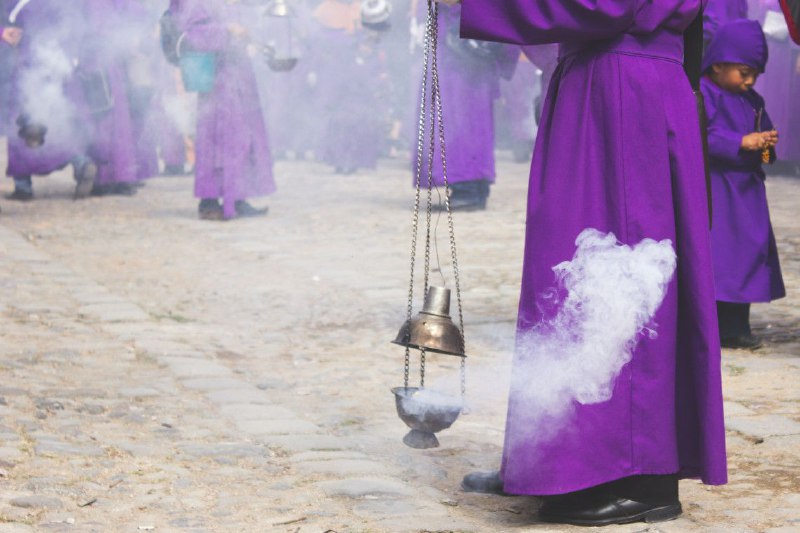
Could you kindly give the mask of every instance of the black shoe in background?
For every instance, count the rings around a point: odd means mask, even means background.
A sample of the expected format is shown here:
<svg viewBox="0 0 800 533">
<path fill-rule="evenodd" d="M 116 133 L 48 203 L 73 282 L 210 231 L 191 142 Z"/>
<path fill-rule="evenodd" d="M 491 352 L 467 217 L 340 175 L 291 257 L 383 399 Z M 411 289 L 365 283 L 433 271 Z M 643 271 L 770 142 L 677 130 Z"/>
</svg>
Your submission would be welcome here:
<svg viewBox="0 0 800 533">
<path fill-rule="evenodd" d="M 28 191 L 24 191 L 19 189 L 15 189 L 11 194 L 4 196 L 8 200 L 26 202 L 33 200 L 33 193 Z"/>
<path fill-rule="evenodd" d="M 251 205 L 247 201 L 241 200 L 235 201 L 235 209 L 238 217 L 254 217 L 266 215 L 268 211 L 268 207 L 261 208 L 257 208 Z"/>
<path fill-rule="evenodd" d="M 763 341 L 759 337 L 752 335 L 745 335 L 741 336 L 729 337 L 721 338 L 721 347 L 733 349 L 741 349 L 753 351 L 757 350 L 763 347 Z"/>
</svg>

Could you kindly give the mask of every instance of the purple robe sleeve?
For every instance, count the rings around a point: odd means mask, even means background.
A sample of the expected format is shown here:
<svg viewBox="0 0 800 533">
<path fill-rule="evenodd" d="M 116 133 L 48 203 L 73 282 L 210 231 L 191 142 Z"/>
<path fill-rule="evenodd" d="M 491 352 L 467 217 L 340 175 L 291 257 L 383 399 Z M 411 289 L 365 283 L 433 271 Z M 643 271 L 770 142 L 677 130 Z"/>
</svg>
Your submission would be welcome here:
<svg viewBox="0 0 800 533">
<path fill-rule="evenodd" d="M 737 163 L 741 161 L 741 145 L 743 137 L 741 133 L 720 126 L 721 120 L 717 120 L 718 108 L 718 99 L 714 91 L 709 89 L 705 79 L 701 87 L 705 103 L 705 107 L 708 124 L 708 141 L 709 155 L 714 158 L 733 163 Z"/>
<path fill-rule="evenodd" d="M 626 32 L 633 24 L 642 0 L 463 0 L 462 7 L 461 31 L 463 37 L 527 45 L 569 41 L 579 41 L 609 38 Z"/>
</svg>

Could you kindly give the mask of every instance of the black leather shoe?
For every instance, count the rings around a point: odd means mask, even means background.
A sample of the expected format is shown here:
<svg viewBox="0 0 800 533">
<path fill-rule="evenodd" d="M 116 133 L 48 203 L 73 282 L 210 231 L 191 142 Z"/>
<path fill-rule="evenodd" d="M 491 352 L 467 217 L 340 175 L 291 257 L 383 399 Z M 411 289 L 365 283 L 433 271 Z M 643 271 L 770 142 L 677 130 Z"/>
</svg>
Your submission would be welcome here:
<svg viewBox="0 0 800 533">
<path fill-rule="evenodd" d="M 5 196 L 6 200 L 20 201 L 25 202 L 33 200 L 33 193 L 31 192 L 24 191 L 16 189 L 10 194 Z"/>
<path fill-rule="evenodd" d="M 683 512 L 679 500 L 670 503 L 653 504 L 640 502 L 617 496 L 609 492 L 589 495 L 578 500 L 571 498 L 545 498 L 543 503 L 539 510 L 539 520 L 544 522 L 576 525 L 583 526 L 599 526 L 625 524 L 637 522 L 653 523 L 676 519 Z"/>
<path fill-rule="evenodd" d="M 751 335 L 743 335 L 745 336 L 726 337 L 721 339 L 721 344 L 723 348 L 742 349 L 750 350 L 752 351 L 760 349 L 763 345 L 763 341 L 758 337 Z"/>
<path fill-rule="evenodd" d="M 461 487 L 464 492 L 470 492 L 508 496 L 510 495 L 504 491 L 504 485 L 498 471 L 493 471 L 489 472 L 475 472 L 465 475 L 461 483 Z"/>
<path fill-rule="evenodd" d="M 253 206 L 247 202 L 243 200 L 235 201 L 235 209 L 237 216 L 242 217 L 254 217 L 266 215 L 268 211 L 268 207 L 261 208 L 257 208 Z"/>
</svg>

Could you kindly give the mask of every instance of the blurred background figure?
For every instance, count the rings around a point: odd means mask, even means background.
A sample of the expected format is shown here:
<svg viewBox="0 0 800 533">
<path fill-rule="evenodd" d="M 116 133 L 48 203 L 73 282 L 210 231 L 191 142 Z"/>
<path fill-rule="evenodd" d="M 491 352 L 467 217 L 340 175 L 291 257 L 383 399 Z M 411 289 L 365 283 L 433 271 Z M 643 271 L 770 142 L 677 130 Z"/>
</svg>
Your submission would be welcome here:
<svg viewBox="0 0 800 533">
<path fill-rule="evenodd" d="M 800 47 L 791 41 L 787 24 L 781 10 L 778 0 L 750 0 L 750 16 L 762 24 L 768 45 L 769 53 L 769 66 L 759 78 L 756 88 L 766 101 L 776 128 L 780 134 L 781 142 L 776 146 L 777 162 L 767 171 L 774 174 L 800 176 Z"/>
<path fill-rule="evenodd" d="M 519 47 L 459 38 L 460 6 L 441 9 L 439 17 L 439 65 L 446 140 L 448 181 L 451 189 L 450 204 L 453 210 L 482 210 L 486 208 L 491 186 L 496 180 L 495 169 L 494 102 L 500 95 L 500 78 L 511 79 L 518 64 Z M 435 184 L 440 187 L 444 184 L 440 154 L 437 148 L 433 175 Z M 425 3 L 420 1 L 417 7 L 417 20 L 424 21 Z M 427 166 L 427 145 L 423 161 L 423 170 Z M 427 177 L 423 172 L 422 181 L 426 181 Z M 428 80 L 429 89 L 432 83 Z"/>
<path fill-rule="evenodd" d="M 24 201 L 33 199 L 32 175 L 48 175 L 72 163 L 78 183 L 74 196 L 82 197 L 89 193 L 98 170 L 86 155 L 86 118 L 82 113 L 82 92 L 74 72 L 76 29 L 74 16 L 80 14 L 74 6 L 51 0 L 39 0 L 35 2 L 6 2 L 1 46 L 8 76 L 4 81 L 7 90 L 3 113 L 6 122 L 4 128 L 8 136 L 8 166 L 6 172 L 14 181 L 14 191 L 6 199 Z"/>
<path fill-rule="evenodd" d="M 84 30 L 80 48 L 78 73 L 92 125 L 90 147 L 90 154 L 98 166 L 98 175 L 91 194 L 100 196 L 109 194 L 120 195 L 133 195 L 136 191 L 136 185 L 142 180 L 153 175 L 151 156 L 145 157 L 138 153 L 139 146 L 130 95 L 141 96 L 132 92 L 127 68 L 134 54 L 141 29 L 140 24 L 131 24 L 129 20 L 131 4 L 123 0 L 83 0 Z M 147 105 L 140 102 L 136 105 Z"/>
<path fill-rule="evenodd" d="M 180 51 L 186 89 L 198 93 L 195 182 L 195 196 L 200 199 L 198 210 L 200 219 L 218 220 L 266 214 L 266 209 L 258 209 L 246 202 L 249 198 L 271 194 L 275 189 L 270 150 L 251 57 L 257 53 L 251 41 L 247 7 L 237 2 L 214 2 L 210 0 L 172 0 L 169 7 L 176 25 L 183 36 Z"/>
<path fill-rule="evenodd" d="M 375 168 L 387 134 L 388 95 L 385 90 L 387 77 L 380 45 L 380 32 L 366 29 L 361 24 L 362 13 L 360 1 L 322 0 L 312 11 L 311 43 L 309 53 L 317 85 L 315 91 L 320 120 L 324 126 L 318 150 L 321 161 L 331 166 L 336 174 L 353 174 L 359 169 Z"/>
</svg>

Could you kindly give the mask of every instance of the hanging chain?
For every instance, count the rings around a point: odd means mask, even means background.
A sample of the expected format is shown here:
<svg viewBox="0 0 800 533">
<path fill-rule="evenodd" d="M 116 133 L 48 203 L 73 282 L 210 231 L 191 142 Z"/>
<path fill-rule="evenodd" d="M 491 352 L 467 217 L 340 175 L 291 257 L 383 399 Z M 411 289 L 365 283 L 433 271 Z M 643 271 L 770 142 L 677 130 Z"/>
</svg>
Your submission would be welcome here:
<svg viewBox="0 0 800 533">
<path fill-rule="evenodd" d="M 452 211 L 450 203 L 449 184 L 447 175 L 445 131 L 442 102 L 438 70 L 438 39 L 434 39 L 431 48 L 432 64 L 431 68 L 432 84 L 431 92 L 434 111 L 438 125 L 438 133 L 442 167 L 442 175 L 445 188 L 445 206 L 447 211 L 449 240 L 455 285 L 459 319 L 459 329 L 461 338 L 462 350 L 465 353 L 465 344 L 463 314 L 463 309 L 460 286 L 460 274 L 458 264 L 456 243 Z M 465 394 L 466 386 L 465 358 L 461 358 L 461 388 L 462 398 Z M 434 6 L 433 34 L 438 36 L 438 6 Z"/>
<path fill-rule="evenodd" d="M 426 357 L 426 352 L 424 348 L 421 350 L 420 361 L 420 389 L 424 388 L 425 384 Z"/>
<path fill-rule="evenodd" d="M 412 222 L 412 234 L 410 268 L 410 276 L 407 306 L 407 320 L 411 320 L 413 313 L 414 279 L 416 260 L 416 254 L 418 233 L 421 183 L 421 178 L 425 132 L 425 106 L 427 98 L 427 85 L 429 57 L 429 41 L 428 34 L 431 23 L 431 14 L 429 10 L 426 22 L 426 36 L 423 49 L 424 74 L 421 87 L 420 114 L 418 129 L 417 158 L 417 163 L 415 175 L 415 195 Z M 410 361 L 410 349 L 406 346 L 404 365 L 404 387 L 408 389 Z M 426 286 L 428 268 L 426 265 Z"/>
</svg>

